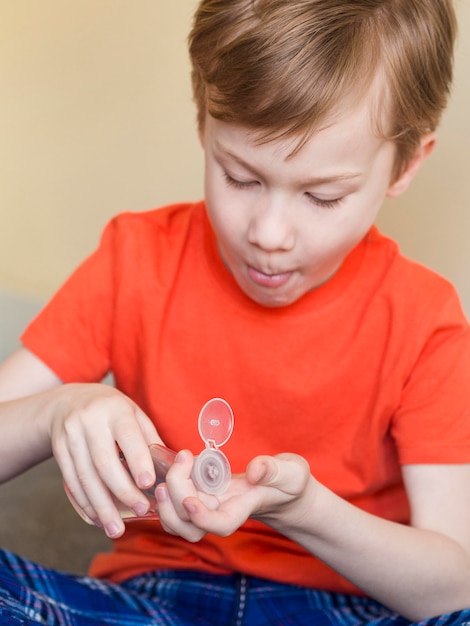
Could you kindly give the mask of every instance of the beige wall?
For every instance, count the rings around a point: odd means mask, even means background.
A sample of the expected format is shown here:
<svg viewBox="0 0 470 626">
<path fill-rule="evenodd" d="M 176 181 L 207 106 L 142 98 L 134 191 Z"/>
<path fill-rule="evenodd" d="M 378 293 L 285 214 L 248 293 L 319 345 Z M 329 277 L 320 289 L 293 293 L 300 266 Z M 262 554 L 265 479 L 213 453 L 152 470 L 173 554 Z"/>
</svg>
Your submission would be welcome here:
<svg viewBox="0 0 470 626">
<path fill-rule="evenodd" d="M 196 0 L 6 0 L 0 0 L 0 287 L 48 296 L 96 244 L 103 225 L 115 213 L 125 210 L 142 210 L 169 202 L 201 196 L 201 155 L 195 131 L 186 48 L 186 38 Z"/>
<path fill-rule="evenodd" d="M 196 0 L 79 0 L 0 0 L 0 287 L 47 298 L 75 266 L 95 246 L 104 223 L 115 213 L 125 210 L 142 210 L 168 202 L 200 197 L 202 188 L 202 161 L 194 126 L 194 110 L 191 102 L 185 41 Z M 470 86 L 469 82 L 470 60 L 470 0 L 457 0 L 462 32 L 457 55 L 457 70 L 453 101 L 441 128 L 439 148 L 406 197 L 386 204 L 378 224 L 400 241 L 405 252 L 440 271 L 458 284 L 466 309 L 470 313 L 470 214 L 468 207 L 470 199 Z"/>
<path fill-rule="evenodd" d="M 386 203 L 379 217 L 378 224 L 385 231 L 397 239 L 405 253 L 433 268 L 451 280 L 458 287 L 467 315 L 470 315 L 470 78 L 470 0 L 456 0 L 459 18 L 460 35 L 457 48 L 454 85 L 452 99 L 441 124 L 436 149 L 404 197 Z"/>
</svg>

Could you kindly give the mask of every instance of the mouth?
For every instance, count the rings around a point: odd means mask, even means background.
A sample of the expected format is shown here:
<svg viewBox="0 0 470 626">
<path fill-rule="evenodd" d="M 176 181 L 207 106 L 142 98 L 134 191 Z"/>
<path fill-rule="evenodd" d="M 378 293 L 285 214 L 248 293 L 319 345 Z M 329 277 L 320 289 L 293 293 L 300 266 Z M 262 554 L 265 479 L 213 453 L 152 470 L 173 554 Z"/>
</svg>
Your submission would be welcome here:
<svg viewBox="0 0 470 626">
<path fill-rule="evenodd" d="M 248 274 L 251 280 L 257 285 L 262 287 L 273 288 L 277 288 L 281 287 L 287 283 L 293 273 L 292 271 L 287 272 L 268 274 L 256 269 L 252 267 L 248 267 Z"/>
</svg>

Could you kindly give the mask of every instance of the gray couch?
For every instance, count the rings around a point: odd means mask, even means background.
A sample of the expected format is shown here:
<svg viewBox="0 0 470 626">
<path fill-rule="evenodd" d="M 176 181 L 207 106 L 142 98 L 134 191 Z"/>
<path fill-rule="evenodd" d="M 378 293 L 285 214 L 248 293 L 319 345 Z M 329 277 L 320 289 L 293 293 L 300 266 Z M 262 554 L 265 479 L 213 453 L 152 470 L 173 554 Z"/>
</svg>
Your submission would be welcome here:
<svg viewBox="0 0 470 626">
<path fill-rule="evenodd" d="M 0 547 L 14 552 L 46 566 L 65 571 L 81 574 L 86 572 L 91 558 L 95 553 L 110 550 L 110 543 L 102 531 L 97 528 L 89 526 L 79 518 L 68 501 L 63 488 L 61 475 L 54 460 L 49 460 L 11 481 L 0 486 Z"/>
</svg>

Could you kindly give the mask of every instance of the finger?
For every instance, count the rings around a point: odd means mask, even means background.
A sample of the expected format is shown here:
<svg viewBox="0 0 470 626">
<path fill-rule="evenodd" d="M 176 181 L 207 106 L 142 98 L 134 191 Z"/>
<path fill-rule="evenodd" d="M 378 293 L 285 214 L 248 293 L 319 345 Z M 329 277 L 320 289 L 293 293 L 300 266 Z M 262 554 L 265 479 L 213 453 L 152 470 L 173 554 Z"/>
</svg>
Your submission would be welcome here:
<svg viewBox="0 0 470 626">
<path fill-rule="evenodd" d="M 74 469 L 71 459 L 70 462 L 61 463 L 61 470 L 64 481 L 64 488 L 67 496 L 74 509 L 78 514 L 86 523 L 101 527 L 101 523 L 96 513 L 90 503 L 88 498 L 83 490 Z"/>
<path fill-rule="evenodd" d="M 124 526 L 121 516 L 121 510 L 127 510 L 131 508 L 139 515 L 147 513 L 149 503 L 136 487 L 118 459 L 116 447 L 113 442 L 111 450 L 102 456 L 108 459 L 113 458 L 115 467 L 122 473 L 123 481 L 129 483 L 129 493 L 136 492 L 140 499 L 133 507 L 131 503 L 137 500 L 126 500 L 122 505 L 120 496 L 112 493 L 108 485 L 104 482 L 95 465 L 95 461 L 85 439 L 82 437 L 74 440 L 69 452 L 72 460 L 74 473 L 79 484 L 77 491 L 72 491 L 72 494 L 83 511 L 105 529 L 106 534 L 111 538 L 115 538 L 123 534 Z M 139 509 L 139 502 L 143 503 Z"/>
<path fill-rule="evenodd" d="M 197 491 L 191 479 L 191 472 L 193 465 L 194 458 L 192 454 L 189 450 L 182 450 L 177 454 L 174 462 L 167 473 L 166 480 L 167 490 L 172 503 L 179 518 L 184 521 L 189 521 L 187 513 L 183 505 L 183 500 L 190 496 L 197 496 Z"/>
<path fill-rule="evenodd" d="M 305 489 L 310 473 L 310 469 L 306 460 L 299 455 L 290 453 L 283 453 L 274 457 L 270 456 L 259 456 L 252 460 L 248 465 L 246 474 L 248 480 L 251 484 L 276 488 L 285 493 L 294 496 L 299 494 Z"/>
<path fill-rule="evenodd" d="M 125 411 L 123 415 L 113 414 L 100 433 L 89 429 L 85 430 L 86 442 L 98 474 L 116 498 L 140 515 L 144 515 L 144 508 L 148 505 L 148 501 L 142 493 L 140 489 L 147 489 L 153 486 L 155 482 L 155 472 L 149 449 L 142 430 L 134 413 L 134 408 L 141 413 L 144 418 L 149 419 L 133 405 L 131 415 L 128 404 Z M 121 449 L 126 461 L 125 467 L 120 460 L 117 446 Z"/>
<path fill-rule="evenodd" d="M 72 462 L 72 471 L 65 472 L 65 488 L 70 501 L 79 515 L 88 523 L 92 523 L 101 528 L 105 528 L 108 536 L 113 537 L 123 533 L 120 522 L 115 523 L 116 515 L 109 493 L 101 483 L 101 489 L 96 488 L 100 483 L 100 479 L 96 474 L 91 463 L 89 469 L 86 474 L 87 478 L 83 478 L 83 474 L 78 473 Z M 93 501 L 97 501 L 97 505 L 93 505 Z"/>
<path fill-rule="evenodd" d="M 148 416 L 137 406 L 136 414 L 137 420 L 140 426 L 146 442 L 148 446 L 153 443 L 158 443 L 163 444 L 163 443 L 154 424 Z"/>
<path fill-rule="evenodd" d="M 111 410 L 106 410 L 100 434 L 94 429 L 86 428 L 84 432 L 95 463 L 103 472 L 107 472 L 108 460 L 113 465 L 112 459 L 106 456 L 107 450 L 117 444 L 124 454 L 130 471 L 137 486 L 142 489 L 150 488 L 155 483 L 155 473 L 147 442 L 146 437 L 158 437 L 155 428 L 149 425 L 150 419 L 133 403 L 124 396 L 124 401 L 119 397 L 120 403 L 115 403 Z M 105 478 L 106 483 L 111 478 L 111 474 Z M 113 469 L 116 471 L 116 465 Z"/>
<path fill-rule="evenodd" d="M 183 520 L 178 514 L 174 506 L 167 487 L 164 482 L 157 486 L 156 493 L 158 504 L 158 510 L 161 524 L 165 531 L 173 535 L 179 536 L 190 542 L 197 542 L 205 535 L 205 531 L 197 527 L 189 521 Z M 189 519 L 186 513 L 185 518 Z"/>
<path fill-rule="evenodd" d="M 133 479 L 121 461 L 117 448 L 112 438 L 108 433 L 107 440 L 92 445 L 89 453 L 92 459 L 96 477 L 103 486 L 105 491 L 110 493 L 114 506 L 119 512 L 132 510 L 137 516 L 143 516 L 148 512 L 150 504 L 148 499 L 135 484 Z M 92 492 L 87 492 L 90 501 L 97 511 L 102 522 L 101 514 L 97 507 L 101 507 L 102 491 L 96 486 L 96 497 L 100 497 L 99 503 L 95 502 Z M 83 461 L 82 452 L 77 460 L 77 465 Z M 148 453 L 148 447 L 144 445 L 144 450 Z"/>
<path fill-rule="evenodd" d="M 252 510 L 254 504 L 248 494 L 242 501 L 236 497 L 228 500 L 216 510 L 208 508 L 200 499 L 192 497 L 186 498 L 183 503 L 188 516 L 192 524 L 204 531 L 216 534 L 223 537 L 230 535 L 238 529 L 242 524 L 246 522 Z"/>
<path fill-rule="evenodd" d="M 64 482 L 65 489 L 70 501 L 79 515 L 87 522 L 100 526 L 101 524 L 97 514 L 92 506 L 88 497 L 79 479 L 74 462 L 65 441 L 55 437 L 52 442 L 53 446 L 53 454 L 60 468 Z"/>
<path fill-rule="evenodd" d="M 156 480 L 155 469 L 149 449 L 150 443 L 161 443 L 161 440 L 154 426 L 150 420 L 137 406 L 132 420 L 118 423 L 113 433 L 116 441 L 124 454 L 130 472 L 134 479 L 136 485 L 141 489 L 147 489 L 154 485 Z"/>
<path fill-rule="evenodd" d="M 111 538 L 115 538 L 123 534 L 124 527 L 118 507 L 111 494 L 94 467 L 91 457 L 82 454 L 79 459 L 75 461 L 75 469 L 81 490 L 84 494 L 84 501 L 78 500 L 78 504 L 83 508 L 85 514 L 90 515 L 93 511 L 98 525 L 103 527 L 107 535 Z"/>
</svg>

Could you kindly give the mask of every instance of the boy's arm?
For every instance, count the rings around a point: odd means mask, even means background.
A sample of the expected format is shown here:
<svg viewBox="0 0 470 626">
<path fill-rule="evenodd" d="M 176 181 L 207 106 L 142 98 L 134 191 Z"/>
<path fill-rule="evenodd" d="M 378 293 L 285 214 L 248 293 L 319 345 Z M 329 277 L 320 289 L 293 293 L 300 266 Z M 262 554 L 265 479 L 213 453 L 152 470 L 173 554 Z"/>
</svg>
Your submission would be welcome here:
<svg viewBox="0 0 470 626">
<path fill-rule="evenodd" d="M 412 511 L 411 526 L 390 522 L 364 512 L 341 499 L 325 488 L 316 483 L 299 512 L 304 512 L 303 523 L 296 525 L 291 515 L 284 522 L 281 514 L 271 525 L 305 547 L 372 597 L 413 621 L 470 607 L 470 499 L 468 493 L 470 482 L 470 465 L 412 465 L 402 468 Z"/>
<path fill-rule="evenodd" d="M 20 348 L 2 363 L 0 363 L 0 482 L 4 482 L 52 455 L 50 438 L 36 426 L 35 420 L 41 400 L 40 396 L 35 395 L 59 386 L 61 381 L 52 370 L 25 348 Z"/>
<path fill-rule="evenodd" d="M 313 478 L 305 462 L 295 455 L 280 455 L 276 457 L 258 457 L 248 465 L 246 477 L 235 477 L 230 488 L 217 505 L 192 497 L 180 499 L 184 476 L 189 476 L 191 462 L 182 457 L 169 472 L 166 485 L 158 488 L 160 518 L 169 532 L 182 535 L 192 541 L 198 540 L 206 531 L 227 536 L 249 517 L 259 520 L 300 544 L 366 593 L 402 615 L 414 621 L 470 607 L 470 500 L 468 493 L 470 482 L 470 465 L 410 465 L 402 468 L 412 511 L 412 526 L 407 526 L 382 519 L 361 510 L 337 496 Z"/>
<path fill-rule="evenodd" d="M 56 374 L 29 351 L 22 348 L 0 365 L 0 482 L 4 482 L 54 454 L 70 491 L 76 502 L 86 515 L 104 527 L 108 535 L 115 537 L 124 533 L 124 525 L 114 503 L 112 495 L 139 514 L 144 514 L 150 505 L 119 461 L 116 442 L 122 450 L 137 484 L 143 488 L 151 486 L 155 480 L 154 468 L 148 448 L 148 443 L 160 441 L 157 431 L 149 419 L 129 398 L 110 386 L 98 384 L 63 384 Z"/>
<path fill-rule="evenodd" d="M 0 363 L 0 402 L 9 400 L 39 392 L 61 384 L 62 382 L 59 377 L 38 358 L 25 348 L 20 348 L 4 361 Z"/>
</svg>

